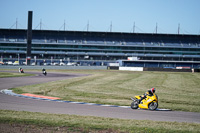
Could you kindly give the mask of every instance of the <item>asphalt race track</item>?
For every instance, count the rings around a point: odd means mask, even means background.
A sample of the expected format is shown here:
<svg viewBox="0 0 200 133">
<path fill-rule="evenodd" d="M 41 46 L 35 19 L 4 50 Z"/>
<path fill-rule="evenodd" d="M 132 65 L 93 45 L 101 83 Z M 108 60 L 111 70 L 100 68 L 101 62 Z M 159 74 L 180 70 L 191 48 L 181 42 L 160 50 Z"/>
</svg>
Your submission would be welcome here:
<svg viewBox="0 0 200 133">
<path fill-rule="evenodd" d="M 130 119 L 142 120 L 165 121 L 188 122 L 200 123 L 200 113 L 189 112 L 173 111 L 159 111 L 137 110 L 133 110 L 129 108 L 111 107 L 100 106 L 80 104 L 61 102 L 48 101 L 32 99 L 20 97 L 12 96 L 1 93 L 0 94 L 0 109 L 3 110 L 12 110 L 21 111 L 40 112 L 46 113 L 65 114 L 71 114 L 89 116 L 107 117 L 111 118 Z M 53 81 L 60 80 L 82 76 L 88 76 L 83 74 L 52 73 L 48 73 L 46 77 L 42 73 L 36 72 L 25 72 L 28 73 L 36 74 L 36 76 L 23 77 L 1 78 L 0 79 L 0 90 L 5 89 L 21 86 L 41 83 Z M 130 102 L 131 104 L 131 99 Z"/>
</svg>

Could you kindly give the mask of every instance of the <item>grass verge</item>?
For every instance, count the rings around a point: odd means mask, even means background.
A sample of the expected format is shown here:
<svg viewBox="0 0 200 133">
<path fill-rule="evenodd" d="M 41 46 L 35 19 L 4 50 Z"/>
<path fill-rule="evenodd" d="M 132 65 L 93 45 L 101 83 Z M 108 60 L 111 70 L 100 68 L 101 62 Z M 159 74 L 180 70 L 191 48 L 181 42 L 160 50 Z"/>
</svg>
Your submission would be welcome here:
<svg viewBox="0 0 200 133">
<path fill-rule="evenodd" d="M 107 118 L 88 116 L 67 115 L 61 114 L 51 114 L 27 112 L 23 111 L 20 112 L 18 111 L 0 110 L 0 131 L 4 129 L 1 126 L 5 126 L 6 123 L 8 127 L 10 125 L 14 129 L 15 125 L 20 124 L 20 128 L 23 129 L 29 125 L 27 131 L 29 131 L 33 130 L 37 132 L 43 132 L 47 130 L 49 130 L 52 132 L 58 132 L 56 131 L 65 132 L 158 132 L 156 133 L 161 132 L 163 133 L 168 132 L 182 132 L 180 133 L 189 132 L 200 132 L 200 124 L 190 123 L 165 122 L 158 122 L 146 120 L 127 120 L 121 119 Z M 5 129 L 8 130 L 12 130 L 10 129 Z"/>
<path fill-rule="evenodd" d="M 18 77 L 29 76 L 33 76 L 34 74 L 20 73 L 16 73 L 4 72 L 0 72 L 0 78 L 14 77 Z"/>
<path fill-rule="evenodd" d="M 73 73 L 77 73 L 92 74 L 85 77 L 81 77 L 64 80 L 35 85 L 26 86 L 13 89 L 16 92 L 25 92 L 35 94 L 44 94 L 48 96 L 53 96 L 62 98 L 64 100 L 73 101 L 94 103 L 103 104 L 110 104 L 114 105 L 129 106 L 131 102 L 130 98 L 136 95 L 140 95 L 152 87 L 155 87 L 159 98 L 159 108 L 167 108 L 169 109 L 183 111 L 200 112 L 200 101 L 199 97 L 200 87 L 200 73 L 185 73 L 175 72 L 177 73 L 169 72 L 131 72 L 123 71 L 101 70 L 53 70 L 54 72 Z"/>
</svg>

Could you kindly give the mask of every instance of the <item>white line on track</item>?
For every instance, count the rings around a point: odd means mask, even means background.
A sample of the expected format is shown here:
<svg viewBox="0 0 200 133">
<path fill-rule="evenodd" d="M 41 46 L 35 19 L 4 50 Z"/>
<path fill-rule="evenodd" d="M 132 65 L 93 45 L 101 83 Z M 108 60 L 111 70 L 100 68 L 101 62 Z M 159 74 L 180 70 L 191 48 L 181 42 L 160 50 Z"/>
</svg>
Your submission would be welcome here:
<svg viewBox="0 0 200 133">
<path fill-rule="evenodd" d="M 26 96 L 18 94 L 12 92 L 12 90 L 4 89 L 5 90 L 0 90 L 0 92 L 5 94 L 19 97 L 27 98 L 39 100 L 51 101 L 58 102 L 62 102 L 73 103 L 78 104 L 93 105 L 107 107 L 115 107 L 126 108 L 130 108 L 130 106 L 124 106 L 110 105 L 105 105 L 101 104 L 91 103 L 79 102 L 69 101 L 55 100 L 48 99 L 44 98 L 40 98 L 28 96 Z M 169 109 L 157 109 L 157 111 L 172 111 Z"/>
</svg>

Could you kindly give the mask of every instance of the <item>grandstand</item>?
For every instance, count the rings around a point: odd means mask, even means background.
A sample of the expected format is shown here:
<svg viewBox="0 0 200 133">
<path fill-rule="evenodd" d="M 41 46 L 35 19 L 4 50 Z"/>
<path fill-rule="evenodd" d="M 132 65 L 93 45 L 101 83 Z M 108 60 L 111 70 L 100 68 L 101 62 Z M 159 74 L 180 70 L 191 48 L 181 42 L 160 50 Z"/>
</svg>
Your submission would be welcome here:
<svg viewBox="0 0 200 133">
<path fill-rule="evenodd" d="M 36 58 L 40 65 L 44 60 L 47 62 L 58 62 L 61 60 L 65 62 L 73 61 L 78 63 L 81 65 L 106 65 L 107 63 L 119 61 L 120 59 L 121 65 L 128 66 L 158 67 L 174 67 L 181 66 L 195 68 L 200 68 L 200 35 L 157 34 L 137 33 L 130 33 L 108 32 L 96 32 L 68 31 L 40 30 L 32 30 L 32 63 Z M 17 29 L 0 29 L 0 54 L 4 61 L 15 60 L 20 58 L 20 62 L 25 61 L 26 57 L 27 34 L 27 30 Z M 127 57 L 137 57 L 138 60 L 132 61 L 127 61 Z"/>
</svg>

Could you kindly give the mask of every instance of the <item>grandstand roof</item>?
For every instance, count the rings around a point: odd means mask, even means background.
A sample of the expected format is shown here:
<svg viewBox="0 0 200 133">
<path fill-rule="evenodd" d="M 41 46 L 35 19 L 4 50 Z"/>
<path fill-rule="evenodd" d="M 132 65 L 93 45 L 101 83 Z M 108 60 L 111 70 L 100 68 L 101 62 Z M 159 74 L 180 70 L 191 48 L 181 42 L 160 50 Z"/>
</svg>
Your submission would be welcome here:
<svg viewBox="0 0 200 133">
<path fill-rule="evenodd" d="M 171 42 L 176 43 L 174 42 L 182 43 L 180 42 L 193 43 L 200 43 L 200 35 L 179 34 L 160 34 L 140 33 L 134 33 L 114 32 L 104 32 L 84 31 L 66 31 L 46 30 L 33 30 L 33 38 L 42 39 L 45 37 L 47 39 L 60 39 L 58 40 L 70 39 L 79 40 L 77 39 L 84 40 L 102 40 L 113 41 L 111 40 L 118 41 L 124 41 L 149 42 Z M 4 37 L 7 38 L 26 38 L 27 32 L 27 30 L 23 29 L 0 29 L 0 38 Z"/>
</svg>

